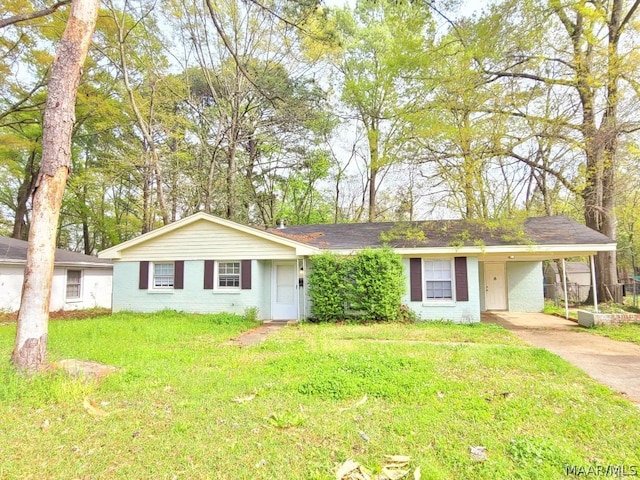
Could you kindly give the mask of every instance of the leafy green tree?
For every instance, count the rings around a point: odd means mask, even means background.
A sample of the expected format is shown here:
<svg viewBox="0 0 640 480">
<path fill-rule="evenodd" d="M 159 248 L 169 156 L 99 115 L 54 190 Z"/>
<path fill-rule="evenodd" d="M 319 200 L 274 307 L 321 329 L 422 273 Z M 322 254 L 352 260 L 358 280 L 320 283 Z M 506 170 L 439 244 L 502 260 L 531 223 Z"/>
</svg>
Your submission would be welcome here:
<svg viewBox="0 0 640 480">
<path fill-rule="evenodd" d="M 425 95 L 424 91 L 416 90 L 414 82 L 420 71 L 420 60 L 425 53 L 431 40 L 433 26 L 428 8 L 422 2 L 374 0 L 359 0 L 353 12 L 347 9 L 334 11 L 335 19 L 330 25 L 335 25 L 333 44 L 329 46 L 327 54 L 340 72 L 342 80 L 341 91 L 343 101 L 351 110 L 365 134 L 368 147 L 367 158 L 368 221 L 373 221 L 377 218 L 376 197 L 385 174 L 392 165 L 403 160 L 403 153 L 408 141 L 406 116 L 413 108 L 417 97 Z"/>
<path fill-rule="evenodd" d="M 556 110 L 558 115 L 551 118 L 543 115 L 533 102 L 527 111 L 513 112 L 519 116 L 563 127 L 557 137 L 579 154 L 575 158 L 581 163 L 580 168 L 573 167 L 580 175 L 570 180 L 558 175 L 558 179 L 579 193 L 584 203 L 584 217 L 586 225 L 612 238 L 616 239 L 616 174 L 620 139 L 630 130 L 632 117 L 619 109 L 622 97 L 631 93 L 637 67 L 632 54 L 637 37 L 634 21 L 640 2 L 617 0 L 579 1 L 566 3 L 554 0 L 550 2 L 504 2 L 494 7 L 492 19 L 500 25 L 508 41 L 496 49 L 500 58 L 483 64 L 484 71 L 497 80 L 503 80 L 516 87 L 521 94 L 541 86 L 552 86 L 558 103 L 564 107 Z M 617 299 L 613 285 L 617 284 L 616 258 L 614 252 L 604 252 L 597 255 L 597 273 L 600 298 L 612 299 L 612 295 Z M 515 152 L 517 158 L 527 162 L 535 168 L 545 167 Z M 561 173 L 552 166 L 547 165 L 547 173 Z"/>
</svg>

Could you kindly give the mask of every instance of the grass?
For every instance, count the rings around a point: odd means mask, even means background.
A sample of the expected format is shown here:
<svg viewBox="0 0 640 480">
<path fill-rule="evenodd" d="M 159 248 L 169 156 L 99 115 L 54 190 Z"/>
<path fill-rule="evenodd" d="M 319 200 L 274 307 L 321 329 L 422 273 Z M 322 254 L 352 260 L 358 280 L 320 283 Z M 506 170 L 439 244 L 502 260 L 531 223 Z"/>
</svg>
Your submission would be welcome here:
<svg viewBox="0 0 640 480">
<path fill-rule="evenodd" d="M 542 313 L 546 314 L 551 315 L 559 316 L 564 318 L 566 314 L 566 309 L 562 306 L 556 305 L 553 301 L 549 300 L 545 300 L 545 304 Z M 571 310 L 570 308 L 569 314 L 569 318 L 577 320 L 578 316 L 576 310 Z"/>
<path fill-rule="evenodd" d="M 599 325 L 588 329 L 587 332 L 611 338 L 611 339 L 616 340 L 630 342 L 640 345 L 640 324 L 625 324 L 617 326 L 615 325 L 609 326 Z"/>
<path fill-rule="evenodd" d="M 27 380 L 14 374 L 6 363 L 0 369 L 0 479 L 54 478 L 332 479 L 337 466 L 351 457 L 375 473 L 380 471 L 386 454 L 410 455 L 412 467 L 421 466 L 422 478 L 565 478 L 565 465 L 640 465 L 636 439 L 640 426 L 640 411 L 555 355 L 525 345 L 497 326 L 436 324 L 332 325 L 287 326 L 259 345 L 240 348 L 226 341 L 254 324 L 231 315 L 192 316 L 166 312 L 158 315 L 123 314 L 80 321 L 50 323 L 50 359 L 75 358 L 99 361 L 119 367 L 119 371 L 99 383 L 85 383 L 54 372 Z M 15 325 L 0 326 L 0 356 L 10 357 Z M 470 446 L 487 447 L 487 461 L 476 461 L 470 454 Z M 89 399 L 96 409 L 85 407 Z"/>
</svg>

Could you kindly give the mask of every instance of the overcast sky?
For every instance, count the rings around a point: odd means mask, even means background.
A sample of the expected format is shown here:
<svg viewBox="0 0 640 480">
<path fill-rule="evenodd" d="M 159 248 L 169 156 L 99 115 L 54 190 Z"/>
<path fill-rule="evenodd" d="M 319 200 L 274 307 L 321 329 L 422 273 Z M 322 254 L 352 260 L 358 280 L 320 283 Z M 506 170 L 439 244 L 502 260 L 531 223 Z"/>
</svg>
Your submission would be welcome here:
<svg viewBox="0 0 640 480">
<path fill-rule="evenodd" d="M 491 3 L 492 3 L 492 0 L 462 0 L 461 3 L 460 12 L 466 15 L 474 12 Z M 324 0 L 324 3 L 328 6 L 334 7 L 335 6 L 343 6 L 348 5 L 353 6 L 356 0 Z"/>
</svg>

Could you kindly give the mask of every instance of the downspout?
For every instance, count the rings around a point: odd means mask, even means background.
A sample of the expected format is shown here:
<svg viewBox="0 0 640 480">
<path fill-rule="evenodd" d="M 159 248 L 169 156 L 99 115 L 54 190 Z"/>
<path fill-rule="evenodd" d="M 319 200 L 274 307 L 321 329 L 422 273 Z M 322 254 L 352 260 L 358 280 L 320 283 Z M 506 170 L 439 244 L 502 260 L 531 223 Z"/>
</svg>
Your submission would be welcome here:
<svg viewBox="0 0 640 480">
<path fill-rule="evenodd" d="M 567 280 L 566 267 L 565 258 L 562 258 L 563 282 L 564 293 L 565 311 L 565 317 L 568 321 L 569 317 L 568 297 Z"/>
<path fill-rule="evenodd" d="M 594 255 L 590 255 L 591 273 L 594 305 L 594 309 L 595 313 L 599 313 L 598 307 L 597 294 L 597 288 L 596 281 L 595 268 Z"/>
</svg>

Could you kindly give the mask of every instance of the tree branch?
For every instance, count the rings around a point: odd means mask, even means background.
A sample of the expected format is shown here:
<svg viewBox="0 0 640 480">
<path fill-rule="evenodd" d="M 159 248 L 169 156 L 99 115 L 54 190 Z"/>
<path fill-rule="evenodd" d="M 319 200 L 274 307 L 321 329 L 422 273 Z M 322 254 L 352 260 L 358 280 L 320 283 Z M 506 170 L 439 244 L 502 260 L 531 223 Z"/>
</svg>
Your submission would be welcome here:
<svg viewBox="0 0 640 480">
<path fill-rule="evenodd" d="M 27 13 L 17 15 L 0 20 L 0 28 L 3 28 L 7 26 L 41 17 L 46 16 L 55 12 L 61 7 L 71 3 L 71 0 L 62 0 L 47 9 L 38 10 L 38 11 Z"/>
</svg>

